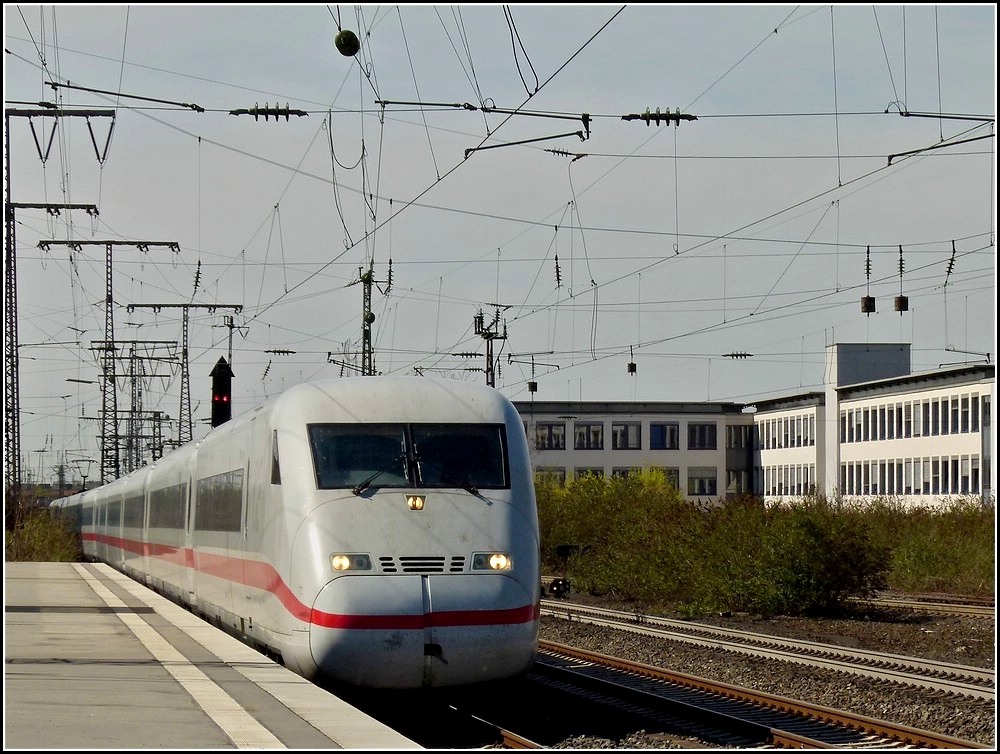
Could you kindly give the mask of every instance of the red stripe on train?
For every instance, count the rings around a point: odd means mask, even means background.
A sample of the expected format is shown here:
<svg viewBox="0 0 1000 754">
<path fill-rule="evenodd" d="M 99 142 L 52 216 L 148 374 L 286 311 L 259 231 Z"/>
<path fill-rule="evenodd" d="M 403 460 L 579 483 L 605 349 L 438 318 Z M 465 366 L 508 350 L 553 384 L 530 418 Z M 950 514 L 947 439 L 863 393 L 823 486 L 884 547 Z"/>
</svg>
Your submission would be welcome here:
<svg viewBox="0 0 1000 754">
<path fill-rule="evenodd" d="M 452 611 L 432 613 L 424 615 L 349 615 L 325 613 L 314 609 L 310 619 L 311 624 L 324 628 L 345 629 L 406 630 L 418 630 L 430 627 L 437 628 L 476 626 L 509 625 L 527 623 L 537 619 L 540 613 L 538 605 L 526 605 L 522 607 L 502 610 L 464 611 Z"/>
<path fill-rule="evenodd" d="M 447 611 L 420 615 L 352 615 L 328 613 L 311 609 L 295 596 L 270 564 L 263 562 L 150 543 L 143 548 L 151 557 L 192 568 L 206 575 L 241 584 L 272 593 L 292 616 L 301 621 L 325 628 L 346 629 L 413 630 L 467 626 L 514 625 L 539 620 L 541 607 L 537 604 L 502 610 Z M 140 551 L 135 543 L 120 538 L 84 533 L 83 538 L 133 552 Z"/>
</svg>

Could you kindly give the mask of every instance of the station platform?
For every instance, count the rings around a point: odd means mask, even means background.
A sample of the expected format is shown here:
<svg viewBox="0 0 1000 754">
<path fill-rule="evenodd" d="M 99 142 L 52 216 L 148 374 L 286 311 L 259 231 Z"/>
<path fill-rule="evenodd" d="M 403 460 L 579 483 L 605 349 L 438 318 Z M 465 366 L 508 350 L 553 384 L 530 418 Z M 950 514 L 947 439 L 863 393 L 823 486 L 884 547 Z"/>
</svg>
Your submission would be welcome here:
<svg viewBox="0 0 1000 754">
<path fill-rule="evenodd" d="M 49 749 L 417 749 L 421 747 L 338 698 L 107 565 L 86 563 L 4 563 L 4 749 Z"/>
</svg>

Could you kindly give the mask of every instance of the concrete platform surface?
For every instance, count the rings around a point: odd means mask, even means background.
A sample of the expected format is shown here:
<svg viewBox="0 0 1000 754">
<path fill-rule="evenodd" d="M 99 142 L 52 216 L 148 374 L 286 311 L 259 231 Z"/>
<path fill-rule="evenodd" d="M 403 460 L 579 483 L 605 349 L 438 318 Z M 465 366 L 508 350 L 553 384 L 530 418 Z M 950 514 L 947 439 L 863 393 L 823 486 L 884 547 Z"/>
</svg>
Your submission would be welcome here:
<svg viewBox="0 0 1000 754">
<path fill-rule="evenodd" d="M 86 563 L 4 563 L 4 749 L 287 749 L 409 749 L 421 747 L 336 697 L 107 565 Z"/>
</svg>

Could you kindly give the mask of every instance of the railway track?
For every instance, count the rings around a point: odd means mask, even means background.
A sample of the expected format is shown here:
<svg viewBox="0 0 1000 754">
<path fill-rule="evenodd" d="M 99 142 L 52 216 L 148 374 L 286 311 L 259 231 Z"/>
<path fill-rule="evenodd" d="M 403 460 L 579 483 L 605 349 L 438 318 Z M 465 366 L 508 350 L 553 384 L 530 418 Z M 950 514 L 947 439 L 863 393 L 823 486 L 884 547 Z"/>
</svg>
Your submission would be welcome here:
<svg viewBox="0 0 1000 754">
<path fill-rule="evenodd" d="M 753 656 L 825 668 L 839 672 L 870 677 L 895 683 L 995 701 L 995 670 L 861 650 L 718 627 L 711 625 L 631 613 L 564 602 L 542 600 L 542 614 L 567 620 L 581 622 L 652 637 L 695 644 Z"/>
<path fill-rule="evenodd" d="M 979 598 L 941 594 L 914 594 L 906 596 L 867 598 L 850 598 L 850 602 L 879 608 L 909 610 L 942 615 L 967 616 L 994 618 L 996 613 L 995 600 L 987 598 Z M 543 594 L 551 593 L 563 596 L 569 593 L 570 587 L 568 580 L 545 575 L 542 579 Z M 554 586 L 558 581 L 564 586 L 558 588 Z"/>
<path fill-rule="evenodd" d="M 880 608 L 909 610 L 942 615 L 967 616 L 989 618 L 995 618 L 996 611 L 994 602 L 985 600 L 977 601 L 941 601 L 941 598 L 925 599 L 913 597 L 909 598 L 882 598 L 860 599 L 852 600 L 857 603 Z"/>
<path fill-rule="evenodd" d="M 377 693 L 364 701 L 347 699 L 423 746 L 438 749 L 567 747 L 581 740 L 606 742 L 603 748 L 705 748 L 937 748 L 988 749 L 993 747 L 934 732 L 626 660 L 553 642 L 542 641 L 534 665 L 525 678 L 471 689 L 432 689 L 421 692 Z"/>
<path fill-rule="evenodd" d="M 577 686 L 585 694 L 599 693 L 630 709 L 639 717 L 676 726 L 675 730 L 690 733 L 707 742 L 760 747 L 800 748 L 991 748 L 943 734 L 914 728 L 683 674 L 548 642 L 542 642 L 540 656 L 532 673 L 544 673 L 549 682 Z"/>
</svg>

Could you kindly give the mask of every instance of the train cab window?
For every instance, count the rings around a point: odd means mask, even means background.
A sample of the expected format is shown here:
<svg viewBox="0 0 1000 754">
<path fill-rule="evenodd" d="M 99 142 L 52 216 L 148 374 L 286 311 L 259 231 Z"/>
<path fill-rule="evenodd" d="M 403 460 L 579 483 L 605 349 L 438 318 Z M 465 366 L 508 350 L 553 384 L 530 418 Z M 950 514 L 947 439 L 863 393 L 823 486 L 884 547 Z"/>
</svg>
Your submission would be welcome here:
<svg viewBox="0 0 1000 754">
<path fill-rule="evenodd" d="M 307 426 L 318 489 L 352 488 L 357 494 L 370 487 L 460 487 L 474 492 L 481 488 L 496 489 L 509 487 L 509 467 L 504 425 L 430 423 L 424 424 L 317 424 Z"/>
<path fill-rule="evenodd" d="M 356 488 L 360 486 L 401 487 L 408 485 L 405 437 L 404 425 L 358 424 L 310 424 L 308 429 L 318 488 L 322 489 L 345 488 Z"/>
<path fill-rule="evenodd" d="M 419 424 L 412 426 L 413 449 L 419 472 L 419 485 L 425 487 L 461 487 L 474 492 L 481 488 L 505 488 L 509 485 L 505 434 L 503 425 L 458 424 Z"/>
</svg>

